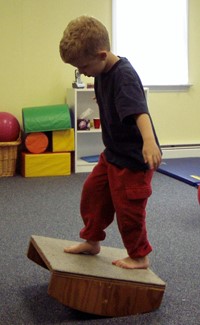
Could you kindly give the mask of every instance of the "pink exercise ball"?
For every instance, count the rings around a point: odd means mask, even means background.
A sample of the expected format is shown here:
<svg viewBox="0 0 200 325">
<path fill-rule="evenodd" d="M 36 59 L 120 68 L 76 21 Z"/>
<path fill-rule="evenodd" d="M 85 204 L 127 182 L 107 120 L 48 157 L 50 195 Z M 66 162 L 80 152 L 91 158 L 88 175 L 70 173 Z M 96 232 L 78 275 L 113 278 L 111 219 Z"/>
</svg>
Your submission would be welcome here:
<svg viewBox="0 0 200 325">
<path fill-rule="evenodd" d="M 20 125 L 18 121 L 15 116 L 7 112 L 0 112 L 0 142 L 10 142 L 15 141 L 18 139 L 20 131 Z"/>
<path fill-rule="evenodd" d="M 198 201 L 200 205 L 200 185 L 199 183 L 198 190 Z"/>
</svg>

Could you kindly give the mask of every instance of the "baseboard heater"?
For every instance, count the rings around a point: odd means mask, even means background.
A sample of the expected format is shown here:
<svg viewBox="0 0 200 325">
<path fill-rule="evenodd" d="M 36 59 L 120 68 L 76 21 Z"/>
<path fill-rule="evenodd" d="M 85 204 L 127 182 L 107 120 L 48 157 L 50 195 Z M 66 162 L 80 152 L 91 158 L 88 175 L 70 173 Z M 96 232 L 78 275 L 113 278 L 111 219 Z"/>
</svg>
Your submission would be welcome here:
<svg viewBox="0 0 200 325">
<path fill-rule="evenodd" d="M 182 144 L 180 145 L 161 145 L 161 147 L 163 154 L 163 159 L 174 158 L 194 157 L 200 157 L 200 144 Z"/>
</svg>

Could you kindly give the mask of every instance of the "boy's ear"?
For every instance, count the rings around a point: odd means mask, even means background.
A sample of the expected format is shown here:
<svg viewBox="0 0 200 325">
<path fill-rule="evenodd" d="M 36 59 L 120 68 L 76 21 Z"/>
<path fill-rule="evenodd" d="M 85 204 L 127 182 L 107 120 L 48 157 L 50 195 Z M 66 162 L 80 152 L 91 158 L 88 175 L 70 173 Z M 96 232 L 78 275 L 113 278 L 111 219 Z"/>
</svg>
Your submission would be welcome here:
<svg viewBox="0 0 200 325">
<path fill-rule="evenodd" d="M 98 54 L 101 60 L 104 61 L 107 57 L 107 51 L 103 51 L 103 50 L 98 53 Z"/>
</svg>

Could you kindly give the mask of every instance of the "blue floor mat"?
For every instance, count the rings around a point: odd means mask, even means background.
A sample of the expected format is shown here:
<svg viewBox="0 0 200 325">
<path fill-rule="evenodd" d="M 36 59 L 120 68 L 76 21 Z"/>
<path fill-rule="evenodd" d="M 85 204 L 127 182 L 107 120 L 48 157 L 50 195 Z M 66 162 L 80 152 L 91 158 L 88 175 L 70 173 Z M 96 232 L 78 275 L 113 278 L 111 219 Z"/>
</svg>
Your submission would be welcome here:
<svg viewBox="0 0 200 325">
<path fill-rule="evenodd" d="M 193 157 L 191 158 L 183 158 L 163 159 L 163 160 L 160 166 L 157 171 L 164 174 L 179 180 L 193 186 L 199 187 L 197 186 L 200 185 L 200 157 Z"/>
<path fill-rule="evenodd" d="M 89 163 L 93 163 L 98 162 L 99 158 L 99 155 L 95 155 L 91 156 L 85 156 L 80 158 L 82 159 Z"/>
</svg>

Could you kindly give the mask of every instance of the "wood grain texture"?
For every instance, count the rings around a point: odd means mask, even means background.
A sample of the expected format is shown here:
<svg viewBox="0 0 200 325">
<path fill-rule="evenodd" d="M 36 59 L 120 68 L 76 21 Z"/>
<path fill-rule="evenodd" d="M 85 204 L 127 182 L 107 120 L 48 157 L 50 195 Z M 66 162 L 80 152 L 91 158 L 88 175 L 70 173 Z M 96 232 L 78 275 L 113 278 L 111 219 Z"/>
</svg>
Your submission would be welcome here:
<svg viewBox="0 0 200 325">
<path fill-rule="evenodd" d="M 95 257 L 78 255 L 74 261 L 74 255 L 70 254 L 63 254 L 62 245 L 66 246 L 66 241 L 37 236 L 32 236 L 30 240 L 27 257 L 39 265 L 48 269 L 51 273 L 48 289 L 48 294 L 56 299 L 61 303 L 69 307 L 88 313 L 104 316 L 124 316 L 150 312 L 158 308 L 161 304 L 165 288 L 165 283 L 149 269 L 145 270 L 127 270 L 116 267 L 111 264 L 114 255 L 117 253 L 121 254 L 123 250 L 111 248 L 105 248 L 102 254 L 102 258 L 95 259 Z M 109 256 L 110 260 L 109 266 L 112 271 L 112 276 L 107 272 L 103 272 L 99 275 L 99 269 L 102 263 L 107 263 L 108 261 L 103 254 L 113 251 L 113 255 Z M 63 264 L 63 260 L 61 261 L 60 266 L 56 264 L 64 256 L 67 262 Z M 97 261 L 96 272 L 98 275 L 95 275 L 94 262 Z M 78 259 L 83 263 L 77 264 Z M 92 270 L 90 275 L 89 273 L 90 267 Z M 83 262 L 86 263 L 85 269 Z M 56 251 L 52 252 L 53 248 Z M 57 243 L 57 249 L 55 248 Z"/>
</svg>

